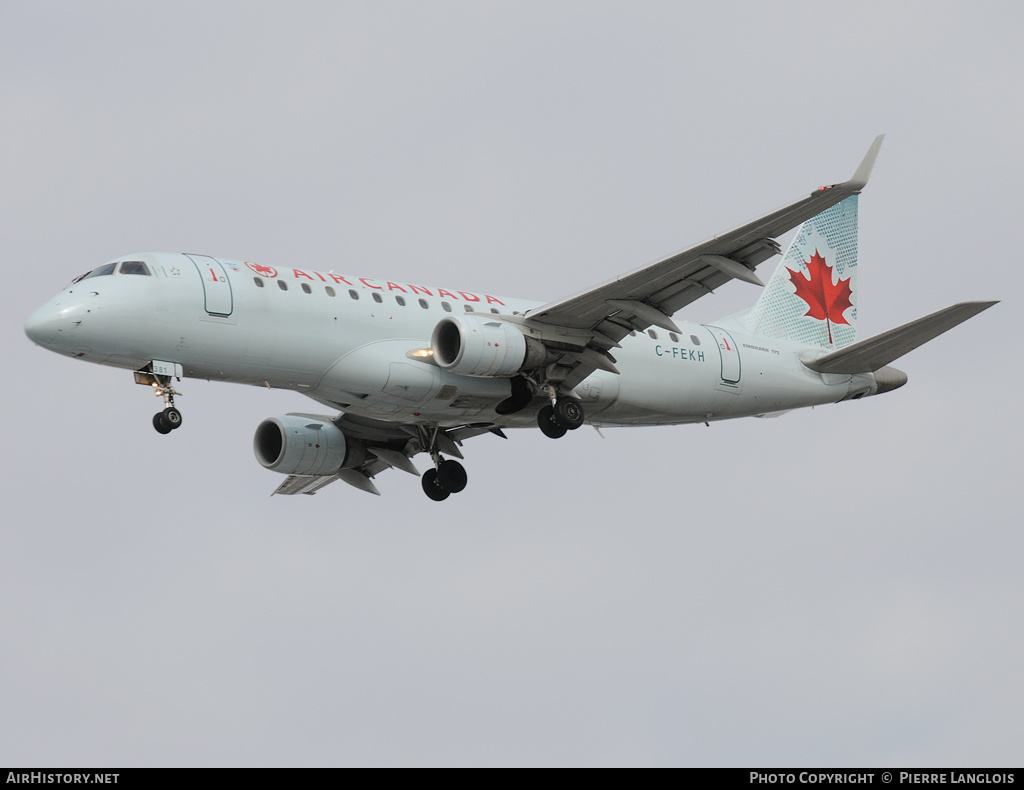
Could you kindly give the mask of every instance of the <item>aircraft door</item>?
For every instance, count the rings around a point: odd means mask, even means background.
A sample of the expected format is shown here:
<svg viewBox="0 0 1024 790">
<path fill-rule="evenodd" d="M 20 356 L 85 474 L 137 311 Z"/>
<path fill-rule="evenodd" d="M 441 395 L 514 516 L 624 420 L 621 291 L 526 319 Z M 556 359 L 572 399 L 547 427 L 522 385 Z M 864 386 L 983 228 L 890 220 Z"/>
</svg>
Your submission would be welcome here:
<svg viewBox="0 0 1024 790">
<path fill-rule="evenodd" d="M 205 298 L 205 307 L 208 314 L 216 316 L 229 316 L 233 311 L 233 299 L 231 285 L 221 263 L 213 257 L 191 254 L 186 255 L 194 263 L 203 283 Z"/>
<path fill-rule="evenodd" d="M 719 348 L 721 363 L 721 383 L 734 387 L 738 386 L 741 378 L 741 364 L 737 345 L 727 331 L 716 327 L 707 326 L 708 331 L 713 335 Z"/>
</svg>

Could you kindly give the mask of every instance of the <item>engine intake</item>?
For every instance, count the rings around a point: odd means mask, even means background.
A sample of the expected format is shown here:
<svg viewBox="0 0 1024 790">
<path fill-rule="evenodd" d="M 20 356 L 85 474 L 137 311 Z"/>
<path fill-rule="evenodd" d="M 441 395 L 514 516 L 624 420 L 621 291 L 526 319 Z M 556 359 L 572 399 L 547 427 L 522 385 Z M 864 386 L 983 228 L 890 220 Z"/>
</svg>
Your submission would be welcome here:
<svg viewBox="0 0 1024 790">
<path fill-rule="evenodd" d="M 522 371 L 542 364 L 546 354 L 543 344 L 533 338 L 528 337 L 515 325 L 497 318 L 477 315 L 447 316 L 435 326 L 431 341 L 434 359 L 440 367 L 457 374 L 479 377 L 513 377 Z"/>
<path fill-rule="evenodd" d="M 310 475 L 332 474 L 345 467 L 356 465 L 353 451 L 355 447 L 347 441 L 344 433 L 333 424 L 329 418 L 321 418 L 292 414 L 266 419 L 257 427 L 254 437 L 254 452 L 258 461 L 266 468 L 283 474 Z"/>
</svg>

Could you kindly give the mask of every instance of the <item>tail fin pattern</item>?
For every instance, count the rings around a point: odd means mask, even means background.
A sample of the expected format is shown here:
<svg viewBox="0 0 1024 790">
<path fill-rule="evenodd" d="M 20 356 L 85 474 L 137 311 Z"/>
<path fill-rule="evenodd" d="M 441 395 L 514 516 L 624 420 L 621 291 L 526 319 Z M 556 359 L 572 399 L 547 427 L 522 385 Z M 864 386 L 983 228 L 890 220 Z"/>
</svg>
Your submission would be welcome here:
<svg viewBox="0 0 1024 790">
<path fill-rule="evenodd" d="M 757 334 L 794 340 L 812 346 L 836 349 L 852 344 L 856 340 L 858 232 L 858 195 L 853 195 L 803 223 L 774 274 L 745 321 Z"/>
</svg>

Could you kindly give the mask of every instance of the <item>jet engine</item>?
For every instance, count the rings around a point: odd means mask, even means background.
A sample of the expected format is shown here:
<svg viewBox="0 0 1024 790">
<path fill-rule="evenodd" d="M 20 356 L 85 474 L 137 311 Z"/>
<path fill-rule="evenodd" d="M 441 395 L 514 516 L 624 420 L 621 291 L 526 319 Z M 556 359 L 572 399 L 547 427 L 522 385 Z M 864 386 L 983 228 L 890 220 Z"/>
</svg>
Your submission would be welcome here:
<svg viewBox="0 0 1024 790">
<path fill-rule="evenodd" d="M 513 377 L 523 370 L 539 366 L 545 360 L 546 352 L 542 343 L 526 335 L 515 325 L 497 318 L 478 315 L 446 316 L 435 326 L 431 341 L 433 358 L 440 367 L 457 374 L 478 377 Z"/>
<path fill-rule="evenodd" d="M 254 438 L 254 452 L 258 461 L 266 468 L 283 474 L 310 475 L 332 474 L 343 468 L 357 465 L 360 448 L 347 441 L 344 433 L 333 424 L 331 419 L 295 414 L 289 414 L 278 417 L 265 419 L 257 428 Z"/>
</svg>

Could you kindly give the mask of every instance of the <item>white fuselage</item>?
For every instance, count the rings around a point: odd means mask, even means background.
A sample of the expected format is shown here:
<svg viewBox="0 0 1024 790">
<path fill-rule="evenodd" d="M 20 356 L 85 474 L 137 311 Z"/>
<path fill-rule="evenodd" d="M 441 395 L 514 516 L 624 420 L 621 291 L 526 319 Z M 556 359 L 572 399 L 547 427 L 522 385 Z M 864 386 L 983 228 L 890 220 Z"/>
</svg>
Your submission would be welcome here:
<svg viewBox="0 0 1024 790">
<path fill-rule="evenodd" d="M 433 329 L 444 316 L 467 313 L 523 314 L 540 303 L 478 293 L 293 268 L 279 269 L 195 255 L 152 253 L 122 258 L 147 263 L 150 275 L 111 274 L 79 280 L 51 299 L 30 318 L 25 328 L 34 341 L 64 355 L 138 371 L 155 359 L 181 365 L 185 376 L 294 390 L 353 415 L 395 421 L 449 426 L 485 422 L 508 427 L 536 426 L 531 410 L 501 417 L 493 407 L 511 394 L 509 379 L 458 376 L 411 352 L 428 348 Z M 626 337 L 613 352 L 620 375 L 598 370 L 575 388 L 590 423 L 605 425 L 645 425 L 699 422 L 769 413 L 873 394 L 877 388 L 871 374 L 829 376 L 813 372 L 800 362 L 821 351 L 747 333 L 737 321 L 726 320 L 715 325 L 679 324 L 679 334 L 659 329 Z"/>
</svg>

